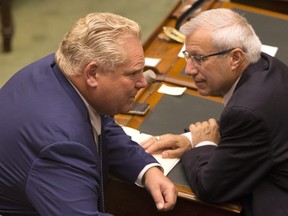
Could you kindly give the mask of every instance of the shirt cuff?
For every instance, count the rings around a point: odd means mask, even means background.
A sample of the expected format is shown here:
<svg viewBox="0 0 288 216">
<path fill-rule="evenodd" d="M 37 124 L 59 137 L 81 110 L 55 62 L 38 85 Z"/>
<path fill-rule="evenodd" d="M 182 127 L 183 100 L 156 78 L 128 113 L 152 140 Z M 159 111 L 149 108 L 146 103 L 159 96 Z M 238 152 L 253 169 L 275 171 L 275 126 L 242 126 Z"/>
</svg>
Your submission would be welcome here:
<svg viewBox="0 0 288 216">
<path fill-rule="evenodd" d="M 217 146 L 217 144 L 211 141 L 203 141 L 199 143 L 195 146 L 195 148 L 198 147 L 209 145 Z"/>
<path fill-rule="evenodd" d="M 209 145 L 217 146 L 217 144 L 211 141 L 203 141 L 199 143 L 194 147 L 199 147 Z M 187 132 L 182 134 L 182 135 L 186 136 L 189 140 L 192 147 L 193 147 L 192 138 L 192 134 L 191 132 Z"/>
<path fill-rule="evenodd" d="M 156 163 L 153 163 L 146 165 L 139 174 L 136 181 L 135 182 L 136 185 L 140 187 L 144 187 L 143 183 L 142 179 L 143 181 L 143 177 L 147 170 L 151 168 L 152 167 L 156 167 L 156 166 L 160 168 L 162 172 L 164 171 L 160 164 Z"/>
<path fill-rule="evenodd" d="M 191 146 L 193 146 L 192 143 L 192 133 L 191 132 L 187 132 L 182 134 L 183 135 L 189 139 Z"/>
</svg>

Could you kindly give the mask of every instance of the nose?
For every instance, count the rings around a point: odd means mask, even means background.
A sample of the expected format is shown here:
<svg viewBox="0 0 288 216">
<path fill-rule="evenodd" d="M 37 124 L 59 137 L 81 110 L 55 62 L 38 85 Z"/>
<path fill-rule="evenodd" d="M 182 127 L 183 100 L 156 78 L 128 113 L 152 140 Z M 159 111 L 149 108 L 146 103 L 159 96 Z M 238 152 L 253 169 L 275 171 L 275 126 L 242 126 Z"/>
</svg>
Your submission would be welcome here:
<svg viewBox="0 0 288 216">
<path fill-rule="evenodd" d="M 185 68 L 185 74 L 189 76 L 194 75 L 198 73 L 197 67 L 193 61 L 188 61 Z"/>
<path fill-rule="evenodd" d="M 148 84 L 142 72 L 141 75 L 139 79 L 136 83 L 136 88 L 140 89 L 141 88 L 145 88 Z"/>
</svg>

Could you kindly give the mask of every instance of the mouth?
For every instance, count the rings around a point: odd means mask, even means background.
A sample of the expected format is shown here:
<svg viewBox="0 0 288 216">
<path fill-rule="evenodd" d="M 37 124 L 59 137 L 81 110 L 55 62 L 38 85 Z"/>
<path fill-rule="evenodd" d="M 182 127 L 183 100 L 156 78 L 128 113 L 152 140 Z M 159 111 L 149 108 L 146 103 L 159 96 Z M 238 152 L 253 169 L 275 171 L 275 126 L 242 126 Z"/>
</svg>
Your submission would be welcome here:
<svg viewBox="0 0 288 216">
<path fill-rule="evenodd" d="M 131 99 L 132 97 L 134 101 L 135 100 L 137 95 L 138 91 L 134 92 L 133 92 L 130 97 Z"/>
<path fill-rule="evenodd" d="M 135 99 L 136 98 L 136 94 L 134 94 L 130 96 L 130 98 Z"/>
<path fill-rule="evenodd" d="M 194 80 L 195 84 L 197 87 L 197 88 L 201 88 L 202 86 L 202 88 L 206 86 L 207 84 L 206 80 Z"/>
<path fill-rule="evenodd" d="M 136 100 L 136 95 L 133 95 L 129 97 L 129 102 L 132 103 Z"/>
</svg>

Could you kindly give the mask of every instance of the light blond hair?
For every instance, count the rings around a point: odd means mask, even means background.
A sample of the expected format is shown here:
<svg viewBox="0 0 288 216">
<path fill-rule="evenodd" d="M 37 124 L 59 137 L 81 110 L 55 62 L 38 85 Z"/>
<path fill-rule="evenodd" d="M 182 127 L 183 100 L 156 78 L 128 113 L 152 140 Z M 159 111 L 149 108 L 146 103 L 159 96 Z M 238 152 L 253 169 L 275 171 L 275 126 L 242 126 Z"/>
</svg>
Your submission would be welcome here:
<svg viewBox="0 0 288 216">
<path fill-rule="evenodd" d="M 261 49 L 261 42 L 252 27 L 244 17 L 230 9 L 218 8 L 220 9 L 213 9 L 201 12 L 201 13 L 182 26 L 181 25 L 180 31 L 187 36 L 188 36 L 197 30 L 202 29 L 211 34 L 212 40 L 211 46 L 215 49 L 219 51 L 227 50 L 233 48 L 240 48 L 245 52 L 245 57 L 249 63 L 254 63 L 258 61 L 260 57 Z"/>
<path fill-rule="evenodd" d="M 96 61 L 100 68 L 105 71 L 113 71 L 115 67 L 122 64 L 126 61 L 124 51 L 122 47 L 125 38 L 132 35 L 141 39 L 141 27 L 135 22 L 122 16 L 110 13 L 91 13 L 79 19 L 69 32 L 64 37 L 55 55 L 55 60 L 63 72 L 68 75 L 80 75 L 83 68 L 91 61 Z"/>
</svg>

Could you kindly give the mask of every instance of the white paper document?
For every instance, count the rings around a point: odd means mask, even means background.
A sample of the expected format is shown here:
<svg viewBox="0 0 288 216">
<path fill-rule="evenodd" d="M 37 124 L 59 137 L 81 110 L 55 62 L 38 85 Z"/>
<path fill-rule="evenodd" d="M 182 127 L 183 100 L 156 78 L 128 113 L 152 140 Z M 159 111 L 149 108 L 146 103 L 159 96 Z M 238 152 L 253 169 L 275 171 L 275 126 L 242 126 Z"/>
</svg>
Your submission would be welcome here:
<svg viewBox="0 0 288 216">
<path fill-rule="evenodd" d="M 185 87 L 180 87 L 168 86 L 164 84 L 162 84 L 160 88 L 158 90 L 159 93 L 167 94 L 169 95 L 178 96 L 183 94 L 187 88 Z"/>
<path fill-rule="evenodd" d="M 157 58 L 153 58 L 145 57 L 145 66 L 156 67 L 157 65 L 161 60 L 162 59 Z"/>
<path fill-rule="evenodd" d="M 261 49 L 261 51 L 266 53 L 274 57 L 276 54 L 278 50 L 278 47 L 266 45 L 262 44 Z"/>
<path fill-rule="evenodd" d="M 178 158 L 162 158 L 161 153 L 157 154 L 153 154 L 154 157 L 162 167 L 164 171 L 164 175 L 167 175 L 177 163 L 178 163 L 180 159 Z M 153 135 L 142 133 L 139 131 L 135 129 L 130 127 L 122 126 L 123 129 L 127 135 L 131 136 L 131 139 L 136 142 L 139 143 L 147 139 Z"/>
</svg>

